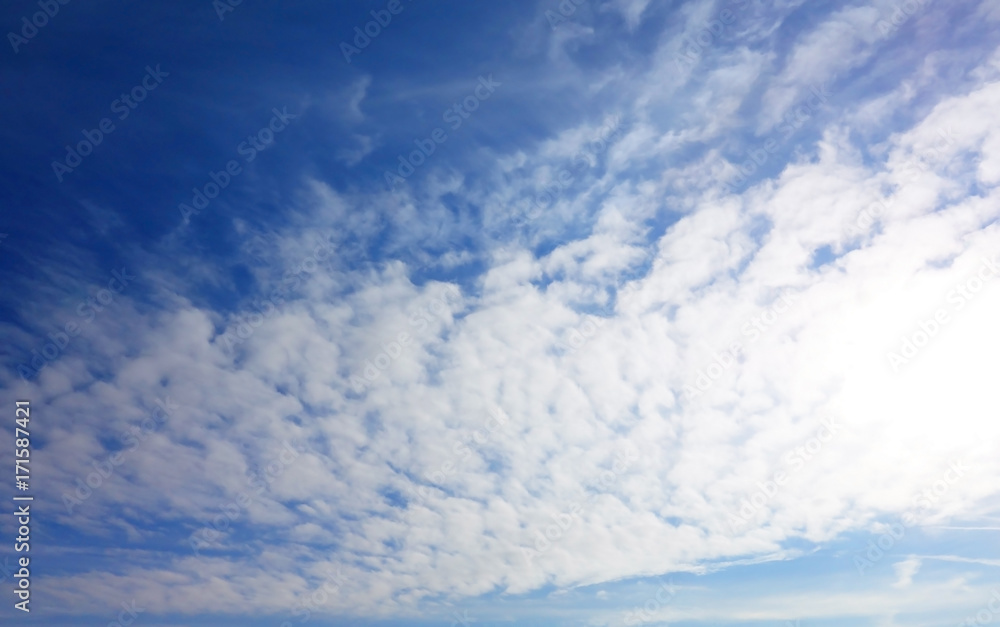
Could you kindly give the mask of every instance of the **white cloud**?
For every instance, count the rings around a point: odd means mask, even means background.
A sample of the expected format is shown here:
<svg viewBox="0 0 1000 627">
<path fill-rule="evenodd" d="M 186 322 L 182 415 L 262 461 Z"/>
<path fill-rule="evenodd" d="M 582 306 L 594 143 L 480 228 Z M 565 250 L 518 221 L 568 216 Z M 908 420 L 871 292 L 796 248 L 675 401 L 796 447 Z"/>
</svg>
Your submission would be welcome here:
<svg viewBox="0 0 1000 627">
<path fill-rule="evenodd" d="M 871 57 L 877 47 L 879 38 L 875 25 L 879 12 L 873 7 L 848 7 L 839 11 L 806 35 L 802 36 L 788 56 L 783 69 L 763 97 L 761 122 L 758 127 L 758 133 L 764 133 L 774 128 L 786 111 L 806 94 L 810 88 L 825 86 L 848 70 L 858 66 Z"/>
<path fill-rule="evenodd" d="M 624 18 L 630 30 L 634 29 L 640 22 L 643 14 L 649 5 L 651 0 L 614 0 L 614 5 L 621 13 Z"/>
<path fill-rule="evenodd" d="M 919 571 L 922 563 L 920 559 L 910 558 L 894 564 L 894 568 L 898 578 L 897 582 L 892 585 L 896 588 L 905 588 L 912 584 L 914 575 Z"/>
</svg>

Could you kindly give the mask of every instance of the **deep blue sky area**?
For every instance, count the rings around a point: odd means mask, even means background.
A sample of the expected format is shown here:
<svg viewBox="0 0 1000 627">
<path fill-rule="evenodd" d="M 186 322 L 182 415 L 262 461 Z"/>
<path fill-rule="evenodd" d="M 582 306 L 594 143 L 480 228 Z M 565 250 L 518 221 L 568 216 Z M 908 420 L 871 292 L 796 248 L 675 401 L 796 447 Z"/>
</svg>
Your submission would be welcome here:
<svg viewBox="0 0 1000 627">
<path fill-rule="evenodd" d="M 461 166 L 480 145 L 507 152 L 541 140 L 551 130 L 587 116 L 589 104 L 558 84 L 566 79 L 557 72 L 538 71 L 542 50 L 511 56 L 508 49 L 513 30 L 523 27 L 523 7 L 458 3 L 411 3 L 360 53 L 346 63 L 339 44 L 355 40 L 354 26 L 369 22 L 376 4 L 292 2 L 277 7 L 241 5 L 219 19 L 210 3 L 197 2 L 145 7 L 111 3 L 66 6 L 35 36 L 4 61 L 6 83 L 14 96 L 3 100 L 6 117 L 18 122 L 4 127 L 5 143 L 14 149 L 4 154 L 5 230 L 17 241 L 20 254 L 3 256 L 0 262 L 16 276 L 37 276 L 38 264 L 58 248 L 71 245 L 92 250 L 100 268 L 121 264 L 120 246 L 154 250 L 182 222 L 177 207 L 237 155 L 238 145 L 270 120 L 274 106 L 298 116 L 197 221 L 182 237 L 197 254 L 224 264 L 238 245 L 228 225 L 236 217 L 262 230 L 280 228 L 287 219 L 283 209 L 306 176 L 342 189 L 368 190 L 384 185 L 384 171 L 397 165 L 397 157 L 440 126 L 450 134 L 438 162 Z M 469 123 L 453 132 L 442 120 L 442 112 L 476 88 L 478 77 L 492 75 L 503 85 Z M 51 162 L 66 159 L 66 145 L 76 145 L 106 117 L 115 129 L 59 183 Z M 124 120 L 112 104 L 142 81 L 149 66 L 168 75 Z M 357 133 L 378 135 L 381 143 L 362 164 L 345 168 L 336 155 Z M 365 120 L 344 119 L 358 83 L 375 74 L 380 78 L 367 89 Z M 591 50 L 580 50 L 581 64 L 607 65 L 607 61 Z M 5 7 L 12 23 L 36 6 L 12 4 Z M 635 32 L 627 45 L 638 45 L 645 37 Z M 612 32 L 603 34 L 620 47 Z M 466 207 L 476 221 L 476 207 Z"/>
</svg>

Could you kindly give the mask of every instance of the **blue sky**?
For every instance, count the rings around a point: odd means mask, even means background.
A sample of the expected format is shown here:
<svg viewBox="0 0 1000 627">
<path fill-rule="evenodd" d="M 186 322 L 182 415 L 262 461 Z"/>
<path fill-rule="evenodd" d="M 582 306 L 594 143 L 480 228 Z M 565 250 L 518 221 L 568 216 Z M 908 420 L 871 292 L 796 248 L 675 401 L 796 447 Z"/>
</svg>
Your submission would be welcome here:
<svg viewBox="0 0 1000 627">
<path fill-rule="evenodd" d="M 32 612 L 15 610 L 12 541 L 0 553 L 4 624 L 197 626 L 480 625 L 752 625 L 912 627 L 1000 623 L 1000 498 L 995 383 L 999 307 L 1000 6 L 985 1 L 589 0 L 495 3 L 398 1 L 253 3 L 16 0 L 2 9 L 8 48 L 2 53 L 0 267 L 3 407 L 31 400 Z M 13 541 L 18 528 L 12 515 L 0 521 L 0 534 Z M 14 424 L 0 460 L 14 467 Z"/>
</svg>

